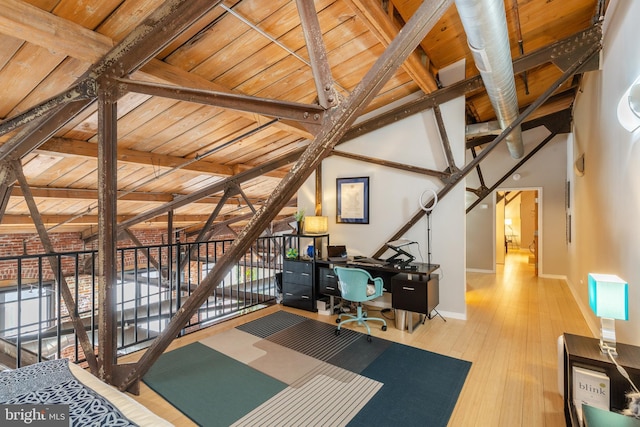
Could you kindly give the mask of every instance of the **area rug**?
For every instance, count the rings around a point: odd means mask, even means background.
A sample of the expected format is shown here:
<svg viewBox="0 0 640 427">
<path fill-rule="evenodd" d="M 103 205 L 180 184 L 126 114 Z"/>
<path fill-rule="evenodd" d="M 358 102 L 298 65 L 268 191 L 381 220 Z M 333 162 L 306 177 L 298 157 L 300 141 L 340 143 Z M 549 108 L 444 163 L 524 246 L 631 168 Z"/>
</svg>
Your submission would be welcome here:
<svg viewBox="0 0 640 427">
<path fill-rule="evenodd" d="M 340 426 L 402 425 L 407 426 L 446 426 L 472 363 L 377 338 L 368 343 L 366 334 L 344 328 L 339 336 L 334 335 L 335 326 L 282 311 L 267 316 L 162 355 L 142 380 L 200 426 L 303 425 Z"/>
</svg>

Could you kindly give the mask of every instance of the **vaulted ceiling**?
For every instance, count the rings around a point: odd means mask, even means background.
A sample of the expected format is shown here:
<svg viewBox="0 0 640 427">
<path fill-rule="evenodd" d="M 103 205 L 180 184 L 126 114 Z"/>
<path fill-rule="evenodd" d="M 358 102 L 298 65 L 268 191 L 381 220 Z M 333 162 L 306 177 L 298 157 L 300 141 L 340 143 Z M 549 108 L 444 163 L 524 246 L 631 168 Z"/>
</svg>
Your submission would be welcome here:
<svg viewBox="0 0 640 427">
<path fill-rule="evenodd" d="M 167 227 L 169 212 L 175 229 L 198 230 L 214 213 L 219 230 L 242 225 L 265 201 L 325 123 L 326 112 L 342 105 L 423 1 L 417 0 L 236 0 L 210 1 L 192 0 L 193 16 L 175 16 L 176 0 L 4 0 L 0 12 L 0 128 L 0 233 L 34 231 L 32 213 L 35 206 L 48 230 L 82 232 L 86 238 L 94 234 L 98 223 L 99 153 L 100 98 L 118 105 L 112 125 L 117 131 L 117 216 L 122 227 Z M 602 0 L 504 0 L 520 110 L 532 104 L 552 86 L 586 46 L 600 42 L 598 22 L 607 3 Z M 466 95 L 467 124 L 496 121 L 496 115 L 479 78 L 456 7 L 452 4 L 416 49 L 366 107 L 364 114 L 415 94 L 413 109 L 430 108 L 454 96 Z M 579 84 L 579 72 L 554 89 L 530 119 L 570 109 Z M 449 91 L 440 84 L 439 70 L 466 58 L 466 81 Z M 347 138 L 398 118 L 403 112 L 392 112 L 347 133 Z M 277 218 L 287 219 L 295 209 L 293 201 Z"/>
</svg>

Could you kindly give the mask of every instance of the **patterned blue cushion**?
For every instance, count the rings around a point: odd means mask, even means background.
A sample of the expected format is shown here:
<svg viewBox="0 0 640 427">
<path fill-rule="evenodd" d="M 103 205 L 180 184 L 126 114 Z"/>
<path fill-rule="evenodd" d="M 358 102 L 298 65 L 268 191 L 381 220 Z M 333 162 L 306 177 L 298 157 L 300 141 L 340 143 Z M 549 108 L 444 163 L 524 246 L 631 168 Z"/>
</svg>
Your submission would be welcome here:
<svg viewBox="0 0 640 427">
<path fill-rule="evenodd" d="M 0 404 L 70 404 L 70 418 L 72 426 L 136 426 L 121 413 L 114 405 L 91 389 L 85 386 L 77 380 L 69 370 L 67 358 L 34 364 L 15 370 L 0 372 Z"/>
</svg>

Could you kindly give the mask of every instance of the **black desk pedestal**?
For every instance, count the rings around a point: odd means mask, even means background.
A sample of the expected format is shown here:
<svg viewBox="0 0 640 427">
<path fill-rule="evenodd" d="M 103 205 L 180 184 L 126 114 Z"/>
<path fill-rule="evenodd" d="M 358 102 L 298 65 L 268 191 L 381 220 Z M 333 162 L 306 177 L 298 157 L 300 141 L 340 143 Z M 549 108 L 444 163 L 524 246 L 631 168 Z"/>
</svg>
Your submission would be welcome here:
<svg viewBox="0 0 640 427">
<path fill-rule="evenodd" d="M 412 313 L 417 313 L 429 317 L 431 313 L 439 303 L 439 275 L 416 273 L 403 272 L 396 275 L 391 279 L 392 287 L 392 305 L 395 310 L 403 310 Z M 414 326 L 412 316 L 407 316 L 409 333 L 412 333 Z M 422 315 L 417 324 L 422 321 Z"/>
</svg>

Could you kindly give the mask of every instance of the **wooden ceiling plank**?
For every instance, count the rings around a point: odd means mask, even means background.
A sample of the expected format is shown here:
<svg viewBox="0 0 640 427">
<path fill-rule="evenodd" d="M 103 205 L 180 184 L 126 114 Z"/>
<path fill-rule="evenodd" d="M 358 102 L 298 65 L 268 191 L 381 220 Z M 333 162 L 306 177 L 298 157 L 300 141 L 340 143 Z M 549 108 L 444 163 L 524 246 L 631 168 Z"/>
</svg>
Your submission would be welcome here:
<svg viewBox="0 0 640 427">
<path fill-rule="evenodd" d="M 232 113 L 224 111 L 222 113 L 209 119 L 200 125 L 192 128 L 180 135 L 173 138 L 162 145 L 156 147 L 154 151 L 160 154 L 171 152 L 186 158 L 193 158 L 212 149 L 221 144 L 260 126 L 255 122 L 244 118 L 239 118 Z M 220 163 L 216 156 L 207 156 L 207 161 L 212 162 Z"/>
<path fill-rule="evenodd" d="M 49 51 L 38 46 L 27 43 L 21 47 L 14 57 L 0 72 L 0 93 L 2 93 L 3 101 L 0 105 L 0 117 L 6 118 L 14 108 L 23 98 L 29 94 L 38 83 L 44 80 L 51 70 L 57 66 L 64 60 L 64 56 L 59 54 L 54 54 Z"/>
<path fill-rule="evenodd" d="M 0 70 L 2 70 L 13 57 L 20 48 L 24 43 L 24 41 L 14 37 L 8 36 L 4 34 L 0 34 Z"/>
<path fill-rule="evenodd" d="M 229 88 L 235 89 L 241 81 L 236 80 L 237 76 L 229 71 L 245 58 L 249 57 L 272 43 L 271 39 L 278 39 L 283 35 L 292 30 L 299 24 L 299 18 L 293 2 L 286 2 L 283 6 L 260 21 L 247 18 L 254 29 L 231 14 L 227 14 L 223 19 L 229 19 L 239 28 L 236 32 L 242 32 L 239 36 L 223 45 L 214 42 L 214 46 L 223 46 L 219 49 L 215 49 L 215 53 L 207 58 L 191 70 L 191 72 Z M 286 47 L 290 50 L 295 51 L 295 47 Z M 299 65 L 305 65 L 301 61 Z M 265 33 L 268 37 L 260 33 Z M 284 49 L 280 49 L 286 53 Z"/>
<path fill-rule="evenodd" d="M 396 27 L 382 8 L 378 0 L 345 0 L 357 15 L 363 20 L 373 33 L 377 35 L 380 42 L 386 47 L 396 36 L 400 29 Z M 418 85 L 423 92 L 427 94 L 437 90 L 438 86 L 433 76 L 424 64 L 422 59 L 417 52 L 413 52 L 407 59 L 403 66 L 404 69 Z"/>
</svg>

